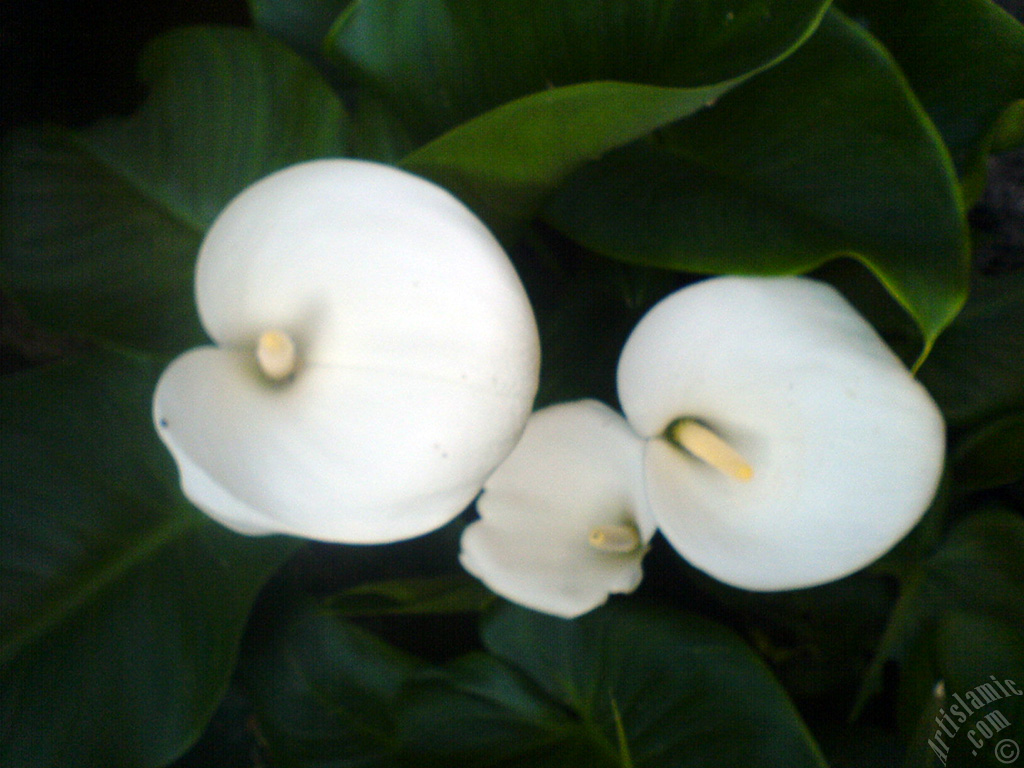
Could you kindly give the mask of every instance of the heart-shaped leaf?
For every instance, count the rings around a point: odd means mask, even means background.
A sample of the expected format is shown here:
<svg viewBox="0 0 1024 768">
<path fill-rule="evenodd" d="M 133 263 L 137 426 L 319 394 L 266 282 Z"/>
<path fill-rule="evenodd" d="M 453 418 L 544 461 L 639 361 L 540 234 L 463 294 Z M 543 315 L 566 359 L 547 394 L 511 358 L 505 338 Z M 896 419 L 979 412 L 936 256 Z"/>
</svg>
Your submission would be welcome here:
<svg viewBox="0 0 1024 768">
<path fill-rule="evenodd" d="M 541 4 L 526 0 L 482 4 L 473 0 L 363 0 L 340 20 L 332 36 L 333 51 L 360 79 L 386 96 L 421 140 L 432 138 L 474 117 L 529 94 L 585 82 L 614 81 L 675 88 L 697 88 L 739 78 L 783 56 L 808 34 L 828 4 L 819 0 L 712 0 L 696 3 L 679 0 L 638 0 L 628 3 L 580 3 L 573 0 L 554 0 Z"/>
<path fill-rule="evenodd" d="M 806 271 L 835 256 L 851 255 L 866 263 L 917 321 L 929 345 L 955 315 L 966 296 L 968 261 L 966 226 L 949 157 L 899 74 L 878 43 L 838 12 L 829 12 L 816 33 L 784 62 L 737 87 L 712 107 L 670 128 L 662 142 L 636 144 L 582 170 L 563 187 L 545 211 L 549 221 L 573 238 L 603 254 L 631 262 L 708 273 L 782 274 Z"/>
<path fill-rule="evenodd" d="M 894 57 L 941 134 L 961 175 L 969 187 L 966 197 L 970 201 L 980 192 L 984 176 L 984 158 L 998 120 L 1014 101 L 1024 99 L 1024 26 L 990 0 L 906 0 L 897 4 L 885 0 L 843 0 L 840 4 L 849 14 L 883 42 Z M 1016 134 L 1020 135 L 1020 112 Z"/>
<path fill-rule="evenodd" d="M 0 702 L 4 713 L 0 760 L 5 765 L 164 766 L 197 738 L 227 686 L 246 617 L 259 587 L 295 548 L 293 539 L 245 539 L 219 527 L 190 507 L 178 491 L 173 466 L 150 424 L 150 401 L 158 370 L 153 364 L 96 350 L 87 358 L 0 379 L 4 439 L 0 444 L 3 516 L 0 520 L 0 571 L 4 583 Z"/>
<path fill-rule="evenodd" d="M 616 766 L 638 768 L 661 766 L 821 766 L 822 759 L 785 694 L 745 644 L 724 627 L 694 616 L 613 603 L 572 622 L 503 604 L 483 623 L 483 641 L 495 658 L 469 657 L 448 668 L 445 675 L 432 674 L 413 684 L 404 704 L 405 748 L 425 764 L 472 766 Z"/>
<path fill-rule="evenodd" d="M 278 766 L 330 765 L 334 768 L 392 766 L 397 747 L 395 699 L 403 682 L 423 664 L 315 604 L 299 602 L 270 628 L 258 633 L 244 652 L 240 665 L 240 675 L 253 697 L 261 734 Z"/>
<path fill-rule="evenodd" d="M 922 700 L 932 698 L 934 684 L 941 676 L 936 666 L 937 627 L 957 614 L 968 615 L 981 622 L 998 624 L 1024 644 L 1024 576 L 1020 568 L 1024 553 L 1024 522 L 1018 514 L 996 507 L 978 511 L 958 523 L 938 549 L 908 573 L 877 653 L 864 679 L 855 707 L 857 713 L 880 687 L 883 667 L 892 660 L 898 662 L 904 670 L 901 696 L 915 712 L 923 706 Z M 956 653 L 960 665 L 974 657 L 984 657 L 985 674 L 1001 674 L 1007 664 L 1017 663 L 996 647 L 985 646 L 983 634 L 973 638 L 971 651 Z"/>
<path fill-rule="evenodd" d="M 781 2 L 658 2 L 651 0 L 614 4 L 579 3 L 565 0 L 539 5 L 528 0 L 483 5 L 465 0 L 377 0 L 358 4 L 342 18 L 332 35 L 335 52 L 361 82 L 382 95 L 420 142 L 431 140 L 403 161 L 405 166 L 448 187 L 501 232 L 524 221 L 569 172 L 605 152 L 697 110 L 743 79 L 785 57 L 811 33 L 828 3 L 812 0 Z"/>
</svg>

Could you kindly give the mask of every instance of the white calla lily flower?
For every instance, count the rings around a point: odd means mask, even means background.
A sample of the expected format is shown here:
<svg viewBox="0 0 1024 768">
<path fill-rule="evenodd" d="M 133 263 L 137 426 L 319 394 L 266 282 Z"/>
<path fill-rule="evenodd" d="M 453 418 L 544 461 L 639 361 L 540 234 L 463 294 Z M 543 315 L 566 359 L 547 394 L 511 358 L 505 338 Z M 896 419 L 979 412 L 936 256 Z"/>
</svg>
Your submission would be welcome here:
<svg viewBox="0 0 1024 768">
<path fill-rule="evenodd" d="M 201 322 L 215 345 L 185 352 L 164 371 L 154 395 L 154 417 L 159 434 L 177 461 L 185 494 L 199 508 L 228 527 L 246 534 L 284 533 L 328 541 L 377 544 L 421 535 L 448 522 L 473 500 L 488 475 L 514 447 L 529 414 L 538 382 L 539 340 L 529 301 L 510 261 L 490 232 L 467 208 L 439 186 L 396 168 L 363 161 L 336 159 L 309 162 L 281 170 L 247 188 L 224 209 L 206 235 L 197 263 L 196 294 Z"/>
<path fill-rule="evenodd" d="M 699 282 L 674 293 L 652 308 L 630 335 L 618 365 L 618 392 L 625 416 L 637 434 L 648 440 L 644 462 L 647 494 L 653 517 L 670 543 L 690 563 L 725 583 L 752 590 L 780 590 L 812 586 L 850 575 L 883 555 L 918 522 L 934 496 L 944 462 L 944 422 L 933 400 L 863 318 L 830 286 L 805 278 L 720 277 Z"/>
<path fill-rule="evenodd" d="M 595 400 L 586 400 L 546 407 L 531 416 L 518 446 L 487 481 L 477 506 L 481 519 L 469 525 L 462 535 L 460 559 L 464 567 L 500 595 L 529 608 L 568 618 L 578 616 L 604 603 L 610 594 L 633 592 L 642 578 L 641 561 L 656 529 L 643 498 L 643 444 L 618 413 Z"/>
</svg>

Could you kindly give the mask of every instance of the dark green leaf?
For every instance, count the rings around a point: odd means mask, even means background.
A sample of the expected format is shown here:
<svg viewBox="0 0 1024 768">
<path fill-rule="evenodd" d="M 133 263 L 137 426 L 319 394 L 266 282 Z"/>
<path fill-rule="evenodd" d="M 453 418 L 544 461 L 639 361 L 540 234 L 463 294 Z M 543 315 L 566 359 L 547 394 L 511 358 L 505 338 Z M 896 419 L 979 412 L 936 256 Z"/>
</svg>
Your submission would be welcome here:
<svg viewBox="0 0 1024 768">
<path fill-rule="evenodd" d="M 266 741 L 277 766 L 330 765 L 334 768 L 390 766 L 396 747 L 394 700 L 403 681 L 420 666 L 418 662 L 323 608 L 306 605 L 297 607 L 280 623 L 260 629 L 254 636 L 255 643 L 246 649 L 240 666 L 242 678 L 254 697 L 261 735 Z"/>
<path fill-rule="evenodd" d="M 1013 102 L 1004 112 L 993 129 L 992 152 L 998 153 L 1020 148 L 1024 143 L 1024 99 Z"/>
<path fill-rule="evenodd" d="M 351 4 L 351 0 L 248 0 L 249 9 L 256 26 L 290 45 L 297 52 L 326 69 L 331 69 L 324 54 L 328 32 L 341 12 Z"/>
<path fill-rule="evenodd" d="M 990 510 L 974 514 L 955 527 L 942 546 L 926 563 L 926 580 L 919 598 L 921 608 L 935 615 L 944 610 L 955 608 L 991 617 L 1019 629 L 1024 628 L 1024 571 L 1019 566 L 1024 560 L 1024 518 L 1003 510 Z"/>
<path fill-rule="evenodd" d="M 440 614 L 481 611 L 493 601 L 494 595 L 478 581 L 463 573 L 458 575 L 397 579 L 362 584 L 334 595 L 326 600 L 325 607 L 343 616 L 365 616 L 411 614 Z"/>
<path fill-rule="evenodd" d="M 949 157 L 899 74 L 877 42 L 840 14 L 830 11 L 815 34 L 784 62 L 739 86 L 711 107 L 668 129 L 662 142 L 635 144 L 579 171 L 546 208 L 547 219 L 568 235 L 596 251 L 630 262 L 709 273 L 785 274 L 806 271 L 835 256 L 853 255 L 871 269 L 915 319 L 929 343 L 952 320 L 965 298 L 969 255 L 965 222 Z"/>
<path fill-rule="evenodd" d="M 430 671 L 415 679 L 402 698 L 401 724 L 404 747 L 409 763 L 426 768 L 484 768 L 529 766 L 537 768 L 617 768 L 612 747 L 606 736 L 596 732 L 543 694 L 534 681 L 496 658 L 482 654 L 473 654 L 456 660 L 442 671 Z"/>
<path fill-rule="evenodd" d="M 695 616 L 640 608 L 617 602 L 571 622 L 503 604 L 484 622 L 483 639 L 490 652 L 513 668 L 504 670 L 492 660 L 473 659 L 456 664 L 447 679 L 433 677 L 413 698 L 407 747 L 447 765 L 644 766 L 821 766 L 819 754 L 781 688 L 742 641 L 721 626 Z M 455 712 L 458 728 L 442 725 Z"/>
<path fill-rule="evenodd" d="M 219 210 L 248 184 L 282 166 L 308 158 L 341 153 L 345 117 L 337 100 L 314 71 L 283 46 L 262 35 L 236 29 L 196 28 L 171 32 L 151 43 L 143 58 L 140 75 L 150 89 L 150 97 L 133 117 L 107 120 L 82 131 L 52 130 L 18 132 L 7 142 L 3 159 L 3 271 L 9 286 L 39 321 L 59 329 L 88 333 L 141 349 L 173 352 L 202 340 L 192 300 L 193 267 L 200 238 Z"/>
<path fill-rule="evenodd" d="M 896 3 L 885 0 L 842 0 L 841 6 L 883 42 L 896 60 L 945 141 L 961 176 L 983 178 L 983 161 L 997 121 L 1013 101 L 1024 98 L 1024 27 L 991 0 L 906 0 Z"/>
<path fill-rule="evenodd" d="M 976 423 L 986 417 L 1024 404 L 1024 303 L 1024 273 L 991 276 L 975 275 L 970 296 L 962 312 L 940 338 L 928 359 L 919 371 L 919 376 L 943 410 L 947 420 L 958 425 Z"/>
<path fill-rule="evenodd" d="M 920 699 L 931 695 L 931 689 L 942 674 L 936 666 L 937 628 L 952 616 L 963 614 L 997 623 L 1019 635 L 1024 623 L 1024 573 L 1019 565 L 1024 561 L 1024 519 L 1005 510 L 993 509 L 975 513 L 958 524 L 940 547 L 905 580 L 902 593 L 863 686 L 855 709 L 859 710 L 878 689 L 883 665 L 890 660 L 898 661 L 903 669 L 903 686 L 913 689 L 904 695 L 918 710 L 922 705 Z M 965 653 L 975 654 L 988 653 L 979 635 Z"/>
<path fill-rule="evenodd" d="M 587 397 L 599 399 L 611 405 L 618 403 L 615 386 L 618 358 L 628 336 L 646 310 L 678 286 L 678 275 L 590 258 L 579 271 L 557 284 L 558 297 L 552 306 L 542 305 L 533 294 L 545 361 L 535 407 Z"/>
<path fill-rule="evenodd" d="M 403 165 L 448 187 L 499 231 L 513 231 L 570 172 L 605 152 L 696 111 L 746 77 L 790 53 L 812 31 L 827 4 L 820 0 L 694 3 L 665 0 L 596 4 L 560 0 L 539 5 L 528 0 L 486 5 L 468 0 L 380 0 L 361 3 L 345 16 L 333 35 L 337 52 L 369 87 L 382 95 L 419 140 L 434 139 L 405 159 Z"/>
<path fill-rule="evenodd" d="M 452 130 L 404 158 L 402 165 L 449 188 L 500 233 L 511 231 L 534 214 L 542 202 L 571 172 L 608 150 L 627 143 L 660 127 L 694 112 L 729 89 L 734 83 L 697 88 L 665 88 L 625 83 L 595 82 L 552 89 L 505 104 Z"/>
<path fill-rule="evenodd" d="M 1014 739 L 1019 751 L 1024 735 L 1024 633 L 1000 621 L 967 613 L 950 613 L 941 621 L 937 636 L 937 656 L 939 672 L 943 681 L 940 722 L 931 721 L 932 739 L 940 724 L 947 725 L 940 733 L 946 736 L 949 749 L 947 764 L 999 768 L 1017 761 L 1006 760 L 1013 754 L 1014 745 L 1004 744 L 1001 751 L 995 750 L 998 743 L 1007 738 Z"/>
<path fill-rule="evenodd" d="M 672 88 L 699 88 L 741 77 L 784 55 L 812 29 L 828 4 L 819 0 L 713 0 L 697 3 L 680 0 L 637 0 L 627 3 L 580 3 L 573 0 L 554 0 L 540 4 L 527 0 L 486 3 L 467 0 L 364 0 L 342 19 L 332 36 L 335 53 L 366 82 L 383 94 L 422 140 L 434 137 L 474 117 L 530 94 L 586 82 L 614 81 Z"/>
<path fill-rule="evenodd" d="M 1012 483 L 1024 478 L 1024 412 L 1015 412 L 986 423 L 971 433 L 959 444 L 955 461 L 956 476 L 962 487 L 973 490 L 998 487 Z"/>
<path fill-rule="evenodd" d="M 3 515 L 0 536 L 3 602 L 0 761 L 3 765 L 164 766 L 196 739 L 227 686 L 242 629 L 258 588 L 295 547 L 287 539 L 244 539 L 205 519 L 180 497 L 170 459 L 156 437 L 149 415 L 157 370 L 148 363 L 96 351 L 88 359 L 10 376 L 0 381 L 4 437 L 0 447 Z"/>
</svg>

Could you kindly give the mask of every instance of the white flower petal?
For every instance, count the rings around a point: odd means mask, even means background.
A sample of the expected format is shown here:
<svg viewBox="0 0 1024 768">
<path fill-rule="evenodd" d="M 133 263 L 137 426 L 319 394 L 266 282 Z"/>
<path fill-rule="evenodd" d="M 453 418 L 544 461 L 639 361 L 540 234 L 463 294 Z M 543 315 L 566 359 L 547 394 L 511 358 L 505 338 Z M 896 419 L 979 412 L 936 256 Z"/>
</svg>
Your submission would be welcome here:
<svg viewBox="0 0 1024 768">
<path fill-rule="evenodd" d="M 934 496 L 944 460 L 944 424 L 935 403 L 861 316 L 831 287 L 806 278 L 724 278 L 710 279 L 683 289 L 654 307 L 631 334 L 620 360 L 618 378 L 620 400 L 630 425 L 650 440 L 645 459 L 648 498 L 657 523 L 672 545 L 695 566 L 729 584 L 755 590 L 791 589 L 823 583 L 852 573 L 880 557 L 916 524 Z M 726 440 L 755 470 L 750 482 L 737 481 L 698 461 L 661 437 L 668 426 L 682 416 L 697 419 Z"/>
<path fill-rule="evenodd" d="M 176 359 L 161 377 L 153 404 L 159 432 L 178 462 L 186 495 L 210 516 L 243 533 L 285 533 L 330 541 L 369 543 L 393 541 L 419 535 L 443 525 L 472 501 L 489 470 L 507 454 L 520 425 L 520 403 L 497 394 L 466 390 L 452 383 L 326 366 L 311 367 L 288 386 L 264 383 L 254 372 L 255 362 L 241 353 L 209 347 L 194 350 Z"/>
<path fill-rule="evenodd" d="M 470 503 L 488 475 L 513 447 L 532 408 L 539 372 L 539 338 L 529 301 L 510 261 L 483 224 L 447 191 L 411 174 L 384 165 L 354 160 L 320 160 L 283 169 L 246 189 L 219 215 L 205 238 L 197 265 L 196 290 L 201 320 L 217 347 L 193 350 L 172 363 L 158 385 L 153 408 L 159 433 L 176 458 L 186 495 L 209 514 L 242 533 L 286 533 L 324 540 L 363 543 L 392 541 L 425 533 L 449 521 Z"/>
<path fill-rule="evenodd" d="M 461 558 L 462 565 L 500 595 L 530 608 L 565 617 L 579 616 L 605 602 L 610 593 L 631 592 L 642 578 L 641 559 L 655 529 L 643 496 L 642 459 L 643 445 L 619 414 L 597 401 L 587 400 L 546 407 L 530 417 L 520 443 L 489 479 L 477 504 L 481 517 L 463 533 Z M 640 545 L 630 553 L 601 552 L 587 542 L 596 526 L 636 525 Z"/>
<path fill-rule="evenodd" d="M 437 378 L 533 400 L 539 363 L 539 346 L 533 312 L 514 268 L 497 241 L 475 215 L 441 187 L 394 167 L 357 160 L 335 159 L 304 163 L 276 172 L 246 189 L 216 218 L 201 247 L 196 274 L 197 301 L 203 326 L 218 346 L 253 348 L 257 337 L 268 329 L 279 329 L 294 337 L 303 362 Z"/>
</svg>

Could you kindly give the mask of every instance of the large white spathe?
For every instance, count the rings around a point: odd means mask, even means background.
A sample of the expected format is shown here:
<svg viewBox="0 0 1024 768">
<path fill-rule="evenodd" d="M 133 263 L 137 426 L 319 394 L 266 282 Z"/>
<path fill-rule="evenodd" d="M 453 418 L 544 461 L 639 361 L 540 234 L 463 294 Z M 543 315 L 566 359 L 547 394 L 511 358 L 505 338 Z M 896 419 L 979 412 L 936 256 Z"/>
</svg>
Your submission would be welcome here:
<svg viewBox="0 0 1024 768">
<path fill-rule="evenodd" d="M 395 168 L 362 160 L 317 160 L 283 169 L 247 188 L 221 212 L 203 242 L 196 269 L 196 297 L 202 324 L 215 345 L 191 350 L 173 361 L 160 378 L 154 398 L 154 418 L 161 437 L 177 461 L 184 491 L 193 503 L 226 526 L 246 534 L 284 533 L 328 541 L 371 543 L 394 541 L 425 533 L 449 521 L 471 502 L 490 472 L 511 451 L 530 412 L 538 381 L 539 341 L 529 302 L 512 264 L 485 226 L 463 205 L 439 186 Z"/>
<path fill-rule="evenodd" d="M 934 401 L 866 322 L 833 288 L 811 279 L 722 277 L 706 280 L 681 289 L 656 305 L 634 329 L 620 357 L 617 388 L 626 419 L 647 442 L 645 468 L 647 496 L 657 525 L 677 551 L 692 564 L 725 583 L 752 590 L 778 590 L 812 586 L 846 576 L 880 557 L 913 527 L 929 505 L 939 481 L 944 459 L 944 423 Z M 748 465 L 749 477 L 735 475 L 700 459 L 671 439 L 672 426 L 690 418 L 724 441 Z"/>
<path fill-rule="evenodd" d="M 578 616 L 606 602 L 610 593 L 632 592 L 642 579 L 641 561 L 655 530 L 643 498 L 643 444 L 619 414 L 596 400 L 583 400 L 546 407 L 531 416 L 518 446 L 487 481 L 477 506 L 481 519 L 469 525 L 462 535 L 460 562 L 498 594 L 529 608 L 568 618 Z"/>
</svg>

